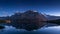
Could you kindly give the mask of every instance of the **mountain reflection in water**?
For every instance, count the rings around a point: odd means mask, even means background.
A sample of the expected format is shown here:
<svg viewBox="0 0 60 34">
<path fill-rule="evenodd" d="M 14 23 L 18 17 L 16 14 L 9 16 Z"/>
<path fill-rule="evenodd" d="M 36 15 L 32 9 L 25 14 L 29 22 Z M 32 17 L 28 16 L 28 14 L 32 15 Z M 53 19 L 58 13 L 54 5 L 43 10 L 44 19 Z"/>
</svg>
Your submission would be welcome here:
<svg viewBox="0 0 60 34">
<path fill-rule="evenodd" d="M 27 31 L 23 29 L 16 29 L 15 27 L 9 26 L 5 26 L 5 28 L 0 30 L 0 34 L 60 34 L 60 26 L 55 25 L 57 26 L 52 26 L 53 25 L 55 24 L 47 24 L 47 25 L 43 27 L 40 29 L 32 31 Z M 51 25 L 51 26 L 50 26 L 50 25 Z"/>
</svg>

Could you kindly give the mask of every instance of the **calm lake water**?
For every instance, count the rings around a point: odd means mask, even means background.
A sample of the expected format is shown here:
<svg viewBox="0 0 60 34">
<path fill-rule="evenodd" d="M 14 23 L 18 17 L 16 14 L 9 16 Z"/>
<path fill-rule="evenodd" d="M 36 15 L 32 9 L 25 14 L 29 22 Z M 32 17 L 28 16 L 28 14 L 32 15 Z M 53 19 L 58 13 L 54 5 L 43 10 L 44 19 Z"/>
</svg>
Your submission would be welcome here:
<svg viewBox="0 0 60 34">
<path fill-rule="evenodd" d="M 15 27 L 9 26 L 5 26 L 5 28 L 0 30 L 0 34 L 60 34 L 60 26 L 52 24 L 48 24 L 43 27 L 37 30 L 31 31 L 27 31 L 23 29 L 16 29 Z"/>
</svg>

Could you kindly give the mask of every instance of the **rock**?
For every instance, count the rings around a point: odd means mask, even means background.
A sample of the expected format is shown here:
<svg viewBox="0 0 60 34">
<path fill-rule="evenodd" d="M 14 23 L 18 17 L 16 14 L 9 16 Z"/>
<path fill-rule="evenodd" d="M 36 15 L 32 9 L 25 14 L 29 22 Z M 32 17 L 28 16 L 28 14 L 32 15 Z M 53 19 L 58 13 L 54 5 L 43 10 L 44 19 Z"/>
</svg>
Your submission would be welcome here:
<svg viewBox="0 0 60 34">
<path fill-rule="evenodd" d="M 4 29 L 5 27 L 4 26 L 0 26 L 0 29 Z"/>
</svg>

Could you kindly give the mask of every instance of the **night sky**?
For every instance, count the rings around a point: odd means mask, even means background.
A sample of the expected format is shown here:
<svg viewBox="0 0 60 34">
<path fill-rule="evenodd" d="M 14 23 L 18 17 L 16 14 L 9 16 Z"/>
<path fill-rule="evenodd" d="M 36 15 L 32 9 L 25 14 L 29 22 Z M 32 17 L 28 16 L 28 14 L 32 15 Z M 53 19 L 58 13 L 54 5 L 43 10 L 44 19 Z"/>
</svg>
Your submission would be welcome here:
<svg viewBox="0 0 60 34">
<path fill-rule="evenodd" d="M 9 16 L 17 12 L 23 12 L 27 10 L 38 10 L 36 11 L 40 12 L 44 14 L 51 15 L 60 16 L 60 0 L 0 0 L 0 16 L 8 16 L 9 14 Z"/>
</svg>

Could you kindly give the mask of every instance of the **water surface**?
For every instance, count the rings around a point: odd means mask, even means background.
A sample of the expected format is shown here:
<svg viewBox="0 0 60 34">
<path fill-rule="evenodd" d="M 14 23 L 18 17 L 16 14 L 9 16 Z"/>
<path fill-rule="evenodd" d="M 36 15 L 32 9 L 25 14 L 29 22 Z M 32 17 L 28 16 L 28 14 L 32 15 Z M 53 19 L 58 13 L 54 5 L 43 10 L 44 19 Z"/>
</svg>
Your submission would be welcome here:
<svg viewBox="0 0 60 34">
<path fill-rule="evenodd" d="M 47 25 L 37 30 L 34 30 L 34 31 L 27 31 L 23 29 L 17 29 L 15 27 L 12 26 L 7 26 L 5 25 L 5 28 L 4 29 L 0 29 L 0 34 L 60 34 L 60 26 L 56 25 L 55 26 L 49 26 L 53 24 L 47 24 Z M 53 25 L 54 25 L 54 24 Z"/>
</svg>

